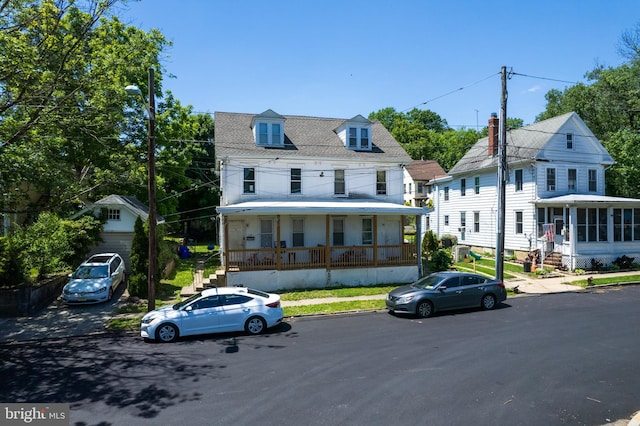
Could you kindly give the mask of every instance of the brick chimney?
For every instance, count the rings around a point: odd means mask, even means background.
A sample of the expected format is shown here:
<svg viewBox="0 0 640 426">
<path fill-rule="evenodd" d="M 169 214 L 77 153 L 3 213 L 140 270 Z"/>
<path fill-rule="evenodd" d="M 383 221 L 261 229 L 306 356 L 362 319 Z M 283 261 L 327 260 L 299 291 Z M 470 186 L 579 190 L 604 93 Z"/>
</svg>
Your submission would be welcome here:
<svg viewBox="0 0 640 426">
<path fill-rule="evenodd" d="M 488 121 L 488 156 L 494 156 L 498 154 L 499 134 L 499 120 L 496 113 L 492 113 L 490 118 Z"/>
</svg>

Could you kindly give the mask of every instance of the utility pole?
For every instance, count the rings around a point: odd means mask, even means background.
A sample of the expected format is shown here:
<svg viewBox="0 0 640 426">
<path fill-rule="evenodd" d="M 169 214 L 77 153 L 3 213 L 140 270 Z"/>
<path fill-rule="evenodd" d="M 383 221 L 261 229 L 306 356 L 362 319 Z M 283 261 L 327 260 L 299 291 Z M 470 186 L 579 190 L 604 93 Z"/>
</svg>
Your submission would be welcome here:
<svg viewBox="0 0 640 426">
<path fill-rule="evenodd" d="M 156 190 L 155 167 L 155 104 L 154 81 L 154 72 L 153 68 L 149 68 L 148 73 L 148 99 L 149 103 L 148 138 L 148 187 L 149 209 L 148 217 L 149 221 L 148 230 L 149 237 L 148 254 L 148 312 L 155 309 L 156 278 L 157 266 L 157 248 L 156 227 L 157 223 L 156 212 Z"/>
<path fill-rule="evenodd" d="M 496 262 L 495 279 L 501 281 L 504 279 L 504 252 L 505 230 L 506 200 L 506 189 L 507 157 L 506 130 L 507 112 L 507 76 L 506 67 L 502 66 L 501 71 L 502 81 L 501 104 L 500 127 L 500 141 L 498 149 L 498 166 L 497 179 L 498 201 L 498 210 L 496 252 Z"/>
</svg>

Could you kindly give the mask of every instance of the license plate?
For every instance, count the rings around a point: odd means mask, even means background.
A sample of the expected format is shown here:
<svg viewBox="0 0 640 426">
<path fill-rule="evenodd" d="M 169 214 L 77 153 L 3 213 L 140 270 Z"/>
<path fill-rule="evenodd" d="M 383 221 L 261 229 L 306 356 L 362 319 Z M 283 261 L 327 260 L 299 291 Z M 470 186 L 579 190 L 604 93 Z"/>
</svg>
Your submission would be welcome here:
<svg viewBox="0 0 640 426">
<path fill-rule="evenodd" d="M 78 296 L 77 301 L 85 301 L 88 299 L 85 297 L 79 297 Z"/>
</svg>

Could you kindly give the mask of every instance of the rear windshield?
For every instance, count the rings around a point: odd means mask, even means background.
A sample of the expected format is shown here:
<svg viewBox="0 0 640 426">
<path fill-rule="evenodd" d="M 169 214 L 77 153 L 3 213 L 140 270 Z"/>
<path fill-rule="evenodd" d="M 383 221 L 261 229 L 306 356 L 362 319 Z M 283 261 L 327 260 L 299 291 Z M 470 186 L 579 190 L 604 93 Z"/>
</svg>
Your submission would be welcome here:
<svg viewBox="0 0 640 426">
<path fill-rule="evenodd" d="M 251 288 L 247 289 L 247 292 L 250 294 L 258 296 L 265 298 L 269 298 L 269 294 L 268 293 L 253 289 L 249 289 Z"/>
</svg>

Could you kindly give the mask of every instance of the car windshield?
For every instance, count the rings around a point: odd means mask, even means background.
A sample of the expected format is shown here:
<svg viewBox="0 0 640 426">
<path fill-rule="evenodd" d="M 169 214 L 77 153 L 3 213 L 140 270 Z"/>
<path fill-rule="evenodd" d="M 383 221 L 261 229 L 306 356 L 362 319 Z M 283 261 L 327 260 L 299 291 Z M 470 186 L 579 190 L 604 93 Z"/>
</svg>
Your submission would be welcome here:
<svg viewBox="0 0 640 426">
<path fill-rule="evenodd" d="M 184 300 L 173 305 L 172 306 L 173 309 L 176 310 L 192 302 L 201 297 L 202 297 L 202 293 L 197 293 Z"/>
<path fill-rule="evenodd" d="M 411 284 L 412 287 L 422 289 L 426 289 L 428 290 L 433 289 L 439 285 L 440 283 L 446 279 L 446 277 L 439 275 L 435 274 L 431 274 Z"/>
<path fill-rule="evenodd" d="M 104 278 L 108 277 L 108 266 L 106 265 L 93 266 L 87 265 L 81 265 L 74 274 L 74 278 L 81 279 Z"/>
</svg>

